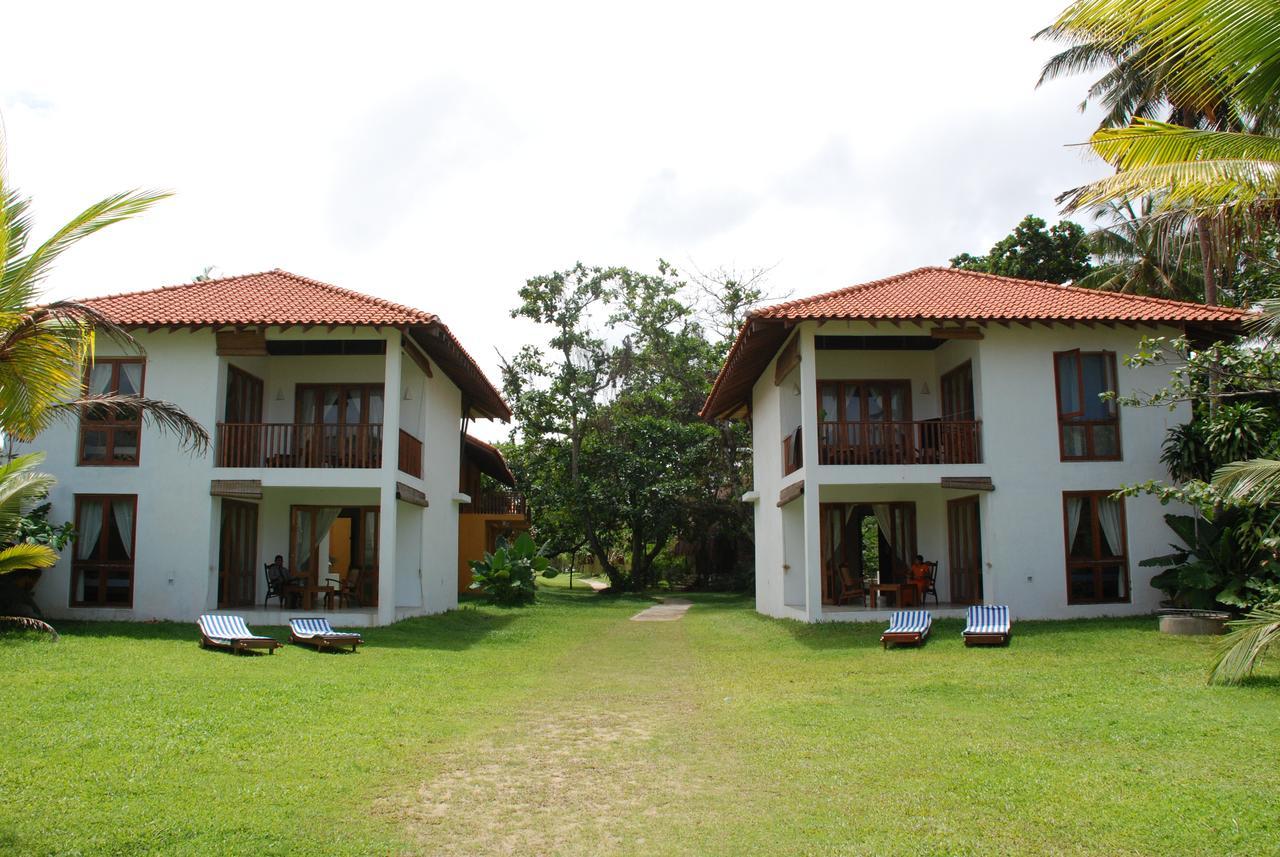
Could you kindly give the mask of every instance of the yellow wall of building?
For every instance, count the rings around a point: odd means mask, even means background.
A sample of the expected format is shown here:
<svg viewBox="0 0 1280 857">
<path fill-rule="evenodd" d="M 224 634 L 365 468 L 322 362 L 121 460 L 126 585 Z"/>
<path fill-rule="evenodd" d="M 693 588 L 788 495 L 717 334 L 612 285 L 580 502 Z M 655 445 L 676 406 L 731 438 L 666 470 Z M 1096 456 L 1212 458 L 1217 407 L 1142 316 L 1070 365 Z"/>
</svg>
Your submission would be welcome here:
<svg viewBox="0 0 1280 857">
<path fill-rule="evenodd" d="M 472 574 L 469 562 L 473 560 L 482 560 L 486 551 L 491 548 L 487 543 L 490 531 L 489 522 L 501 522 L 515 529 L 528 529 L 528 521 L 523 515 L 513 514 L 482 514 L 464 513 L 459 515 L 459 532 L 458 593 L 467 592 L 472 580 Z"/>
</svg>

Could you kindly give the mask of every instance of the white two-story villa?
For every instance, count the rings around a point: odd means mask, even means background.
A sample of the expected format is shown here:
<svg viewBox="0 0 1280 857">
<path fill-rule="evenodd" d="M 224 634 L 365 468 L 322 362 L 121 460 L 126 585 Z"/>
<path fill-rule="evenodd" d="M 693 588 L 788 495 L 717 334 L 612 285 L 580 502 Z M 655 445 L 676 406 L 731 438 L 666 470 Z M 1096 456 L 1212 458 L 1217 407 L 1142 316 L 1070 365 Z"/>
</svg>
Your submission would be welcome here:
<svg viewBox="0 0 1280 857">
<path fill-rule="evenodd" d="M 744 499 L 755 504 L 756 608 L 767 615 L 811 621 L 880 619 L 891 605 L 917 601 L 922 593 L 908 583 L 917 554 L 933 564 L 936 593 L 925 600 L 944 614 L 968 604 L 1007 604 L 1018 618 L 1060 618 L 1150 612 L 1161 598 L 1140 560 L 1167 553 L 1172 535 L 1161 517 L 1170 510 L 1151 497 L 1112 498 L 1121 486 L 1168 477 L 1158 458 L 1167 428 L 1190 419 L 1189 408 L 1123 408 L 1098 397 L 1105 391 L 1154 391 L 1169 382 L 1166 368 L 1129 368 L 1124 361 L 1145 334 L 1213 339 L 1238 330 L 1246 314 L 1237 310 L 1069 287 L 941 268 L 924 269 L 758 310 L 745 322 L 703 410 L 705 418 L 747 418 L 753 431 L 754 489 Z"/>
<path fill-rule="evenodd" d="M 134 334 L 143 352 L 124 351 L 103 338 L 86 382 L 90 393 L 135 393 L 175 403 L 210 430 L 215 445 L 205 456 L 183 451 L 174 438 L 139 422 L 85 411 L 76 425 L 57 426 L 17 451 L 45 450 L 45 470 L 56 476 L 51 520 L 75 522 L 78 538 L 36 586 L 36 599 L 47 616 L 91 619 L 189 619 L 216 608 L 233 609 L 265 624 L 277 624 L 300 610 L 334 609 L 344 625 L 385 624 L 407 616 L 445 611 L 457 605 L 459 507 L 472 499 L 459 492 L 466 425 L 471 418 L 509 419 L 509 408 L 469 355 L 435 315 L 278 270 L 83 301 Z M 278 554 L 294 579 L 286 598 L 267 601 L 266 565 Z"/>
</svg>

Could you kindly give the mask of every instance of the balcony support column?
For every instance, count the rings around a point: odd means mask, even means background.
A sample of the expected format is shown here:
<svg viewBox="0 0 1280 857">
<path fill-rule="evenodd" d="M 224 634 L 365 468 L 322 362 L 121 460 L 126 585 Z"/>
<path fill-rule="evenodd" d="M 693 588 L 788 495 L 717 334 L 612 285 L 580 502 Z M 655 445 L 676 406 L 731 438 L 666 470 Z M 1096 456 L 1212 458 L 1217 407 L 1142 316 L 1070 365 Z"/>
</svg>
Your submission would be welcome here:
<svg viewBox="0 0 1280 857">
<path fill-rule="evenodd" d="M 385 359 L 382 464 L 379 482 L 380 488 L 378 610 L 378 624 L 383 625 L 393 623 L 396 614 L 397 543 L 398 501 L 396 495 L 398 467 L 396 448 L 390 440 L 398 438 L 402 389 L 401 366 L 401 332 L 392 329 L 388 334 Z"/>
<path fill-rule="evenodd" d="M 805 609 L 807 621 L 820 621 L 822 608 L 820 517 L 820 492 L 818 444 L 818 401 L 815 332 L 813 323 L 804 323 L 798 333 L 800 347 L 802 451 L 806 486 L 802 499 L 804 505 Z"/>
</svg>

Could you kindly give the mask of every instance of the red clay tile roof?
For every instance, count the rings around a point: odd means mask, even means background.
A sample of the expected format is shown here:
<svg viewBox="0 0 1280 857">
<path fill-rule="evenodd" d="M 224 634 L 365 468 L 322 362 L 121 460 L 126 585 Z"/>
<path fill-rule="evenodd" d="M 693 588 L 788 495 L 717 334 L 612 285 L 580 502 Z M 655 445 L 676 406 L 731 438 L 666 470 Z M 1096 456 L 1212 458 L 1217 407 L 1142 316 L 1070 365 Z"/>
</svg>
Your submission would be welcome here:
<svg viewBox="0 0 1280 857">
<path fill-rule="evenodd" d="M 280 270 L 270 271 L 82 300 L 122 326 L 295 325 L 428 325 L 438 320 L 432 314 Z"/>
<path fill-rule="evenodd" d="M 510 419 L 509 407 L 473 360 L 437 315 L 277 269 L 263 272 L 80 300 L 123 327 L 318 326 L 386 326 L 401 329 L 416 341 L 463 391 L 470 403 L 482 416 Z"/>
<path fill-rule="evenodd" d="M 1234 331 L 1251 315 L 1245 310 L 1095 290 L 940 267 L 924 267 L 886 278 L 752 311 L 737 337 L 701 413 L 706 418 L 716 418 L 734 411 L 749 398 L 751 387 L 788 336 L 791 323 L 806 320 L 868 320 L 873 321 L 1050 323 L 1059 322 L 1155 324 Z"/>
<path fill-rule="evenodd" d="M 760 309 L 751 317 L 785 319 L 1037 321 L 1041 320 L 1163 322 L 1238 322 L 1249 314 L 1243 310 L 1104 291 L 939 267 L 924 267 L 898 275 Z"/>
</svg>

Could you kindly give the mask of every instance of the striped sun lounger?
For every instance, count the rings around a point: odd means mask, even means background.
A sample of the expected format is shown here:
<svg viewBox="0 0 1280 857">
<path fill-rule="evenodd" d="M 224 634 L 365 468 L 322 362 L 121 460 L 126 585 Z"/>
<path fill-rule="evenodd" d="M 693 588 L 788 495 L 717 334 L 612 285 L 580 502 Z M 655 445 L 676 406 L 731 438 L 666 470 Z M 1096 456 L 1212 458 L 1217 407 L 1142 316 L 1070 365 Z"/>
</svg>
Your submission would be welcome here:
<svg viewBox="0 0 1280 857">
<path fill-rule="evenodd" d="M 234 615 L 206 614 L 200 616 L 197 623 L 201 636 L 201 646 L 223 648 L 236 652 L 241 652 L 252 649 L 265 649 L 270 653 L 282 644 L 273 638 L 253 634 L 247 627 L 244 618 Z"/>
<path fill-rule="evenodd" d="M 927 637 L 931 628 L 932 617 L 929 611 L 923 610 L 895 611 L 891 616 L 890 625 L 882 635 L 881 641 L 885 648 L 891 643 L 910 643 L 919 644 Z"/>
<path fill-rule="evenodd" d="M 364 642 L 360 634 L 352 632 L 342 632 L 334 630 L 327 618 L 295 618 L 290 620 L 291 642 L 313 646 L 319 651 L 329 648 L 351 647 L 352 652 Z"/>
<path fill-rule="evenodd" d="M 1000 645 L 1007 644 L 1011 636 L 1009 610 L 1008 606 L 970 606 L 967 612 L 967 624 L 962 633 L 966 646 L 983 645 Z"/>
</svg>

